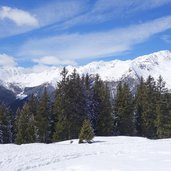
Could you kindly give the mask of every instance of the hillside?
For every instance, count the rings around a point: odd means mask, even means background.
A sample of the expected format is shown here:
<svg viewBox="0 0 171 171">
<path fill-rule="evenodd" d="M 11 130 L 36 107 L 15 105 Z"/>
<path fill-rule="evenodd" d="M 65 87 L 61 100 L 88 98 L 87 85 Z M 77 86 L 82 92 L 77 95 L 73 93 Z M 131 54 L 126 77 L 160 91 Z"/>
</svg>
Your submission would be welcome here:
<svg viewBox="0 0 171 171">
<path fill-rule="evenodd" d="M 144 138 L 130 137 L 96 137 L 93 144 L 77 144 L 78 140 L 73 140 L 74 142 L 70 145 L 70 141 L 66 141 L 57 143 L 49 144 L 34 144 L 16 145 L 10 144 L 4 145 L 0 145 L 0 171 L 55 171 L 53 170 L 62 171 L 96 171 L 94 170 L 103 171 L 129 171 L 127 170 L 136 171 L 170 171 L 171 165 L 171 139 L 155 140 L 149 140 Z"/>
</svg>

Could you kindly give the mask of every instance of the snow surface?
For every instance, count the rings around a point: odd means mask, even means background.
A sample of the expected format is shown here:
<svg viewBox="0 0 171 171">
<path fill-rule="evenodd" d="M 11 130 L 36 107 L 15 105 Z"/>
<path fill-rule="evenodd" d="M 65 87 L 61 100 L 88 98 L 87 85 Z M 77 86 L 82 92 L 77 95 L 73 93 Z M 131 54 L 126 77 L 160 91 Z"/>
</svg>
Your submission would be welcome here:
<svg viewBox="0 0 171 171">
<path fill-rule="evenodd" d="M 73 140 L 72 144 L 68 141 L 58 143 L 48 144 L 37 144 L 13 145 L 15 144 L 0 145 L 0 171 L 171 171 L 171 139 L 155 140 L 149 140 L 145 138 L 131 137 L 124 137 L 96 137 L 93 144 L 78 144 L 78 140 Z"/>
<path fill-rule="evenodd" d="M 166 50 L 157 52 L 147 55 L 135 58 L 135 59 L 126 61 L 116 60 L 104 62 L 104 61 L 93 62 L 83 66 L 69 66 L 65 67 L 69 70 L 69 73 L 71 73 L 75 67 L 79 74 L 87 74 L 85 73 L 94 74 L 99 74 L 103 81 L 117 81 L 124 77 L 128 76 L 133 78 L 137 78 L 142 77 L 146 78 L 150 75 L 157 79 L 161 75 L 166 82 L 167 87 L 171 89 L 171 52 Z M 38 66 L 32 68 L 10 67 L 6 67 L 0 68 L 0 84 L 2 84 L 9 89 L 11 84 L 16 85 L 23 89 L 26 87 L 33 87 L 38 86 L 42 84 L 48 83 L 55 87 L 57 83 L 61 78 L 60 73 L 63 67 L 52 67 Z"/>
</svg>

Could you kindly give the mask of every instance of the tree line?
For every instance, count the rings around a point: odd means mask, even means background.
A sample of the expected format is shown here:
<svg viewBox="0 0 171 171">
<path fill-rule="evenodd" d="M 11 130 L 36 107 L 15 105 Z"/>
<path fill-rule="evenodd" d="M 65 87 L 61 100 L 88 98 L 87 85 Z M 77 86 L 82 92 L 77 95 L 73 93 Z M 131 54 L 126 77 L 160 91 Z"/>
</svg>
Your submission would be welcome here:
<svg viewBox="0 0 171 171">
<path fill-rule="evenodd" d="M 145 81 L 142 77 L 135 93 L 132 93 L 128 85 L 122 81 L 118 83 L 116 96 L 111 99 L 110 91 L 106 82 L 102 81 L 98 75 L 94 76 L 88 74 L 80 76 L 75 70 L 70 75 L 65 67 L 61 73 L 62 80 L 58 82 L 54 100 L 51 100 L 45 87 L 42 97 L 38 98 L 36 96 L 32 95 L 22 108 L 17 110 L 17 114 L 13 115 L 9 108 L 4 105 L 0 105 L 0 143 L 14 143 L 18 144 L 38 142 L 48 143 L 71 139 L 75 139 L 80 137 L 80 143 L 84 140 L 86 132 L 92 133 L 87 140 L 90 140 L 94 135 L 99 136 L 125 135 L 132 136 L 141 136 L 154 139 L 159 138 L 171 138 L 171 95 L 165 86 L 165 83 L 160 75 L 156 82 L 150 75 Z"/>
</svg>

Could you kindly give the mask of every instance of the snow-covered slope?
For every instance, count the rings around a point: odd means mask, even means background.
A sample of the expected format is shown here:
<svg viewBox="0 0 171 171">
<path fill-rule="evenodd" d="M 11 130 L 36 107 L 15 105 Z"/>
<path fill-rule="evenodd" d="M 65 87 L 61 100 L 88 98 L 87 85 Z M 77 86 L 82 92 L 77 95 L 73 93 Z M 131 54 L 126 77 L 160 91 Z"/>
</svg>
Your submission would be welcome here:
<svg viewBox="0 0 171 171">
<path fill-rule="evenodd" d="M 0 145 L 0 170 L 3 171 L 171 171 L 171 139 L 155 140 L 149 140 L 144 138 L 132 137 L 96 137 L 93 144 L 78 144 L 78 140 L 74 140 L 74 142 L 70 145 L 70 141 L 66 141 L 58 143 L 48 144 L 34 144 L 16 145 L 10 144 L 4 145 Z"/>
<path fill-rule="evenodd" d="M 99 74 L 103 80 L 112 81 L 117 81 L 121 79 L 126 77 L 137 78 L 142 76 L 145 78 L 150 75 L 157 79 L 159 75 L 162 75 L 167 84 L 167 88 L 171 88 L 171 51 L 160 51 L 152 54 L 139 57 L 133 60 L 129 60 L 125 61 L 115 60 L 106 62 L 102 61 L 97 62 L 93 62 L 84 66 L 74 67 L 69 65 L 67 68 L 71 74 L 74 68 L 81 74 L 85 73 L 94 74 Z M 48 67 L 42 70 L 34 69 L 26 69 L 19 67 L 13 68 L 0 68 L 0 84 L 2 84 L 6 87 L 10 89 L 10 85 L 16 85 L 21 88 L 38 86 L 42 84 L 47 83 L 51 84 L 52 86 L 56 86 L 57 81 L 61 80 L 60 73 L 63 67 Z"/>
</svg>

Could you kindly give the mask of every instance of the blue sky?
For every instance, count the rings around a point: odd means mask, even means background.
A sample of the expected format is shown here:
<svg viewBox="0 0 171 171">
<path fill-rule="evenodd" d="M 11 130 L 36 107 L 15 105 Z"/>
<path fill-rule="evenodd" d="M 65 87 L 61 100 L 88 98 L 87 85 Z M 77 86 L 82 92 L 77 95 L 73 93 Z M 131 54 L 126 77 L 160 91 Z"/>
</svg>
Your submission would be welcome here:
<svg viewBox="0 0 171 171">
<path fill-rule="evenodd" d="M 161 50 L 171 50 L 171 0 L 85 0 L 15 0 L 0 0 L 0 66 L 19 66 L 24 67 L 62 65 L 82 65 L 92 61 L 120 59 L 123 60 L 131 59 L 141 55 L 147 54 Z"/>
</svg>

